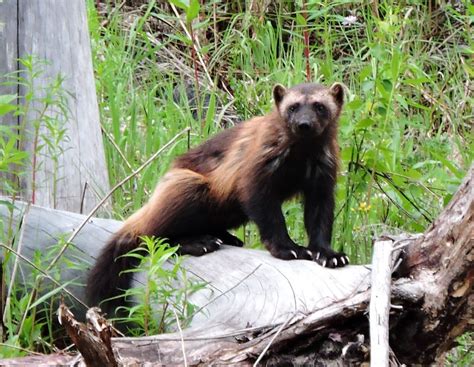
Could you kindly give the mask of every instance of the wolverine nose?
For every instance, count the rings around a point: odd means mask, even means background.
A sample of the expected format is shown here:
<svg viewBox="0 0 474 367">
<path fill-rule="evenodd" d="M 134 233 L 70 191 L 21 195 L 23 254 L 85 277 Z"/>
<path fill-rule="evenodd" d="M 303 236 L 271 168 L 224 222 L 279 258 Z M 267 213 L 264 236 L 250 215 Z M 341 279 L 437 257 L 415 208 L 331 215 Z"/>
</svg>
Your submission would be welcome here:
<svg viewBox="0 0 474 367">
<path fill-rule="evenodd" d="M 298 129 L 301 131 L 306 131 L 310 130 L 311 126 L 310 122 L 306 121 L 302 121 L 298 123 Z"/>
</svg>

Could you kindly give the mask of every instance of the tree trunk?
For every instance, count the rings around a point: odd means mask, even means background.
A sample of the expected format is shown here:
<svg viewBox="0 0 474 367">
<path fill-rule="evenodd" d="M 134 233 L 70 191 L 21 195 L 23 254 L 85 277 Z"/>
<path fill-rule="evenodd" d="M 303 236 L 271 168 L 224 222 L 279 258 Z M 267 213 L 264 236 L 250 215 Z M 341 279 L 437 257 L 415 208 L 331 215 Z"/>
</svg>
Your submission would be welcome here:
<svg viewBox="0 0 474 367">
<path fill-rule="evenodd" d="M 36 75 L 29 87 L 23 84 L 0 85 L 0 94 L 17 94 L 20 101 L 14 101 L 28 106 L 25 116 L 21 118 L 8 114 L 0 118 L 0 123 L 11 126 L 21 137 L 19 149 L 30 154 L 27 174 L 13 176 L 10 172 L 0 174 L 0 194 L 9 195 L 3 180 L 20 180 L 15 185 L 20 192 L 21 199 L 35 204 L 79 213 L 91 210 L 109 189 L 92 65 L 89 34 L 87 25 L 86 4 L 83 0 L 70 1 L 56 0 L 0 0 L 0 83 L 7 82 L 6 73 L 21 71 L 17 76 L 27 77 L 25 69 L 17 59 L 32 56 L 39 62 L 32 70 Z M 53 103 L 48 95 L 51 91 L 50 85 L 57 76 L 64 78 L 60 91 L 65 99 L 60 105 Z M 33 97 L 28 103 L 24 98 L 30 92 Z"/>
<path fill-rule="evenodd" d="M 210 283 L 208 287 L 194 295 L 192 301 L 199 311 L 192 320 L 190 327 L 180 332 L 140 338 L 112 338 L 111 346 L 118 364 L 149 363 L 156 365 L 182 364 L 193 365 L 228 364 L 251 365 L 257 361 L 265 365 L 299 365 L 316 364 L 339 366 L 368 361 L 370 353 L 368 319 L 366 315 L 371 294 L 370 281 L 370 268 L 366 266 L 351 266 L 340 269 L 325 269 L 312 262 L 302 260 L 284 261 L 273 258 L 265 252 L 235 248 L 226 248 L 199 258 L 188 258 L 185 262 L 187 272 Z M 403 263 L 397 270 L 391 286 L 390 337 L 390 360 L 408 364 L 432 364 L 452 347 L 456 337 L 472 328 L 474 301 L 473 289 L 474 171 L 473 167 L 449 204 L 423 235 L 404 238 L 382 238 L 397 250 L 402 250 Z M 52 233 L 48 219 L 54 217 L 54 225 L 60 225 L 59 218 L 76 226 L 81 217 L 55 211 L 43 212 L 41 222 L 33 220 L 36 208 L 32 208 L 25 222 L 25 239 L 41 239 L 45 231 Z M 95 235 L 97 244 L 106 238 L 104 229 L 113 222 L 95 220 L 87 226 L 74 245 L 81 247 Z M 38 363 L 39 356 L 20 359 L 0 361 L 2 365 Z M 42 357 L 46 360 L 64 357 L 55 355 Z M 26 235 L 35 231 L 31 226 L 36 226 L 36 235 Z M 71 356 L 69 361 L 60 363 L 72 365 Z"/>
</svg>

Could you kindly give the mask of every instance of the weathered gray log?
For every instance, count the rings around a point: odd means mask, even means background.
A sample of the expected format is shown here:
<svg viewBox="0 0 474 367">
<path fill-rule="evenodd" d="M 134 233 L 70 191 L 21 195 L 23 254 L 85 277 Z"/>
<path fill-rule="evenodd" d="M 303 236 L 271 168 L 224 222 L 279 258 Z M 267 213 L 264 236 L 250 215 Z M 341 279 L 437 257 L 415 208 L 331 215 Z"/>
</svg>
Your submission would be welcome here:
<svg viewBox="0 0 474 367">
<path fill-rule="evenodd" d="M 370 270 L 363 266 L 352 266 L 335 270 L 323 268 L 313 262 L 301 260 L 288 262 L 273 258 L 268 252 L 264 251 L 236 248 L 231 246 L 224 246 L 218 251 L 199 258 L 190 257 L 185 260 L 185 267 L 191 275 L 204 282 L 209 283 L 209 287 L 193 295 L 191 301 L 199 308 L 204 308 L 193 318 L 191 329 L 204 327 L 208 333 L 215 329 L 216 334 L 251 327 L 258 327 L 281 323 L 294 313 L 332 304 L 333 300 L 342 299 L 350 295 L 356 290 L 367 290 L 370 283 Z M 11 221 L 17 233 L 23 230 L 21 249 L 22 255 L 29 259 L 33 258 L 35 251 L 44 251 L 70 235 L 82 222 L 86 216 L 73 213 L 35 206 L 29 206 L 28 215 L 24 215 L 27 205 L 18 201 L 12 215 L 6 206 L 0 205 L 0 217 L 7 223 Z M 108 219 L 93 218 L 84 227 L 64 254 L 65 258 L 74 258 L 88 267 L 92 264 L 106 240 L 120 227 L 120 222 Z M 85 270 L 62 268 L 62 282 L 74 279 L 79 283 L 85 283 Z M 25 283 L 30 271 L 30 265 L 20 262 L 21 269 L 19 281 Z M 84 300 L 83 287 L 76 285 L 65 287 L 78 298 Z M 137 274 L 135 285 L 143 284 L 144 279 L 142 274 Z M 259 293 L 263 298 L 254 296 Z M 76 316 L 80 315 L 76 307 Z"/>
<path fill-rule="evenodd" d="M 341 269 L 325 269 L 312 262 L 300 260 L 282 261 L 272 258 L 267 252 L 227 247 L 214 253 L 198 258 L 189 258 L 184 262 L 188 272 L 209 282 L 210 286 L 194 295 L 191 301 L 202 310 L 193 318 L 190 328 L 175 333 L 141 338 L 115 338 L 111 341 L 115 357 L 119 364 L 150 363 L 157 365 L 184 364 L 183 349 L 188 365 L 232 364 L 251 365 L 263 354 L 262 363 L 270 364 L 287 363 L 319 363 L 339 366 L 367 361 L 369 353 L 367 311 L 370 295 L 370 270 L 363 266 L 352 266 Z M 424 235 L 411 241 L 395 242 L 395 248 L 404 247 L 406 260 L 398 270 L 403 276 L 392 283 L 392 304 L 396 306 L 390 316 L 390 346 L 401 363 L 431 364 L 452 346 L 455 338 L 472 327 L 474 304 L 473 286 L 474 280 L 474 239 L 474 168 L 472 168 L 450 203 Z M 32 208 L 24 225 L 29 226 L 36 222 L 36 234 L 29 237 L 40 241 L 72 228 L 60 223 L 59 218 L 70 214 L 51 211 L 46 215 L 44 209 Z M 99 244 L 101 238 L 93 233 L 106 233 L 106 229 L 98 230 L 97 225 L 107 225 L 106 221 L 94 220 L 85 227 L 82 238 L 77 238 L 76 245 L 93 255 L 97 252 L 90 243 L 93 236 Z M 0 362 L 9 365 L 28 363 L 28 359 Z M 33 217 L 36 210 L 42 213 L 43 220 L 40 225 Z M 56 230 L 45 220 L 50 216 L 55 216 Z M 71 218 L 72 227 L 76 226 L 81 217 Z M 25 241 L 31 228 L 23 236 Z"/>
<path fill-rule="evenodd" d="M 209 283 L 208 287 L 192 295 L 190 300 L 199 311 L 192 320 L 189 328 L 184 331 L 186 353 L 191 364 L 199 360 L 210 339 L 216 347 L 233 345 L 239 337 L 252 338 L 266 330 L 299 319 L 316 310 L 334 310 L 330 306 L 339 300 L 351 299 L 352 294 L 367 293 L 370 282 L 370 270 L 363 266 L 350 266 L 343 269 L 325 269 L 311 261 L 282 261 L 274 258 L 265 251 L 251 250 L 225 246 L 221 250 L 199 258 L 188 257 L 184 264 L 189 276 L 193 276 L 202 281 Z M 19 234 L 22 230 L 22 255 L 30 259 L 35 251 L 53 245 L 60 239 L 66 237 L 81 224 L 84 216 L 72 213 L 32 206 L 25 217 L 26 205 L 17 201 L 11 221 Z M 93 218 L 83 229 L 76 238 L 72 247 L 65 252 L 64 257 L 69 258 L 73 256 L 90 265 L 103 244 L 113 231 L 118 229 L 120 221 Z M 179 346 L 179 355 L 165 354 L 162 359 L 171 363 L 182 363 L 180 334 L 162 335 L 163 341 L 160 346 L 164 351 Z M 85 281 L 85 271 L 62 268 L 61 277 L 64 282 L 74 278 L 80 283 Z M 31 267 L 20 260 L 19 281 L 25 282 Z M 83 288 L 76 285 L 65 287 L 79 299 L 83 299 Z M 6 206 L 0 206 L 0 215 L 6 223 L 10 222 L 10 213 Z M 138 357 L 126 352 L 120 359 L 129 361 Z M 76 303 L 75 314 L 80 317 L 84 311 Z M 123 344 L 124 340 L 114 340 L 114 346 Z M 137 284 L 143 281 L 143 275 L 138 275 Z M 147 345 L 151 341 L 141 340 L 140 344 Z M 141 354 L 141 347 L 135 351 Z"/>
<path fill-rule="evenodd" d="M 21 198 L 30 201 L 34 195 L 34 202 L 39 205 L 67 210 L 72 212 L 89 211 L 109 189 L 108 177 L 105 162 L 91 57 L 89 33 L 88 33 L 85 1 L 41 0 L 8 0 L 0 2 L 0 82 L 4 82 L 6 73 L 22 69 L 17 59 L 32 55 L 48 63 L 41 66 L 43 72 L 34 79 L 33 92 L 35 96 L 31 103 L 28 115 L 24 117 L 26 122 L 20 148 L 30 153 L 30 173 L 35 159 L 35 183 L 32 182 L 32 173 L 20 176 Z M 38 131 L 39 141 L 35 144 L 33 121 L 37 118 L 38 110 L 42 110 L 45 106 L 37 99 L 45 96 L 46 88 L 57 75 L 64 77 L 63 87 L 67 98 L 67 119 L 64 126 L 67 138 L 62 138 L 56 157 L 38 151 L 38 147 L 45 142 L 40 138 L 51 134 L 43 124 Z M 27 92 L 24 87 L 15 85 L 10 87 L 5 86 L 0 89 L 0 93 L 18 94 L 21 98 Z M 20 125 L 20 120 L 8 114 L 1 123 L 12 125 Z M 48 107 L 46 115 L 55 116 L 58 111 Z M 58 158 L 57 167 L 52 158 Z"/>
</svg>

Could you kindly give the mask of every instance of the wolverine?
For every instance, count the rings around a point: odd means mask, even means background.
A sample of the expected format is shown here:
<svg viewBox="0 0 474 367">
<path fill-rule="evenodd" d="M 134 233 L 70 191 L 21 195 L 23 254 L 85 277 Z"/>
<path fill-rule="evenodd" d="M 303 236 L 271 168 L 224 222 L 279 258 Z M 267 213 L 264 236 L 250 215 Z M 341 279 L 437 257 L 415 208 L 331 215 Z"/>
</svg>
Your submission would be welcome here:
<svg viewBox="0 0 474 367">
<path fill-rule="evenodd" d="M 112 298 L 105 306 L 110 311 L 122 303 L 119 296 L 131 283 L 132 273 L 124 271 L 138 266 L 137 259 L 123 255 L 141 246 L 141 236 L 152 236 L 167 239 L 168 243 L 179 246 L 179 253 L 200 256 L 217 250 L 222 244 L 242 246 L 243 242 L 227 231 L 252 220 L 258 228 L 262 242 L 273 256 L 286 260 L 300 259 L 313 260 L 324 266 L 333 268 L 348 265 L 349 259 L 344 253 L 336 252 L 330 247 L 334 217 L 334 193 L 338 168 L 337 126 L 344 100 L 344 88 L 339 82 L 329 87 L 313 83 L 305 83 L 287 89 L 280 84 L 273 88 L 274 108 L 269 114 L 248 120 L 224 131 L 175 159 L 170 170 L 162 178 L 148 202 L 125 221 L 120 230 L 114 234 L 100 254 L 88 277 L 86 295 L 91 306 Z M 309 240 L 307 248 L 296 244 L 288 235 L 281 203 L 300 193 L 304 201 L 304 222 Z"/>
</svg>

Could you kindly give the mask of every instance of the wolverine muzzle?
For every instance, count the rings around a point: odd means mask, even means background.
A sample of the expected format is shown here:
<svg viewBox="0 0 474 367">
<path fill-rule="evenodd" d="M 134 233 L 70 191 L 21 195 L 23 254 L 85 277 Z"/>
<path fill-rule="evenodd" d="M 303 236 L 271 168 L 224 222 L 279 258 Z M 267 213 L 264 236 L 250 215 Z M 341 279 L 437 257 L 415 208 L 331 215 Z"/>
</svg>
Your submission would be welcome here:
<svg viewBox="0 0 474 367">
<path fill-rule="evenodd" d="M 311 123 L 308 121 L 299 121 L 297 125 L 298 130 L 303 132 L 304 131 L 309 131 L 311 128 Z"/>
</svg>

